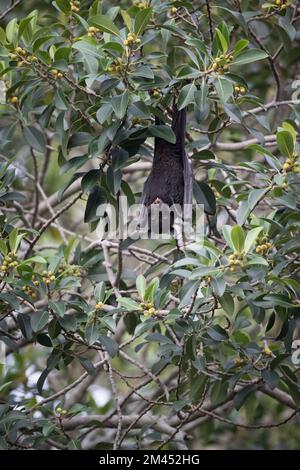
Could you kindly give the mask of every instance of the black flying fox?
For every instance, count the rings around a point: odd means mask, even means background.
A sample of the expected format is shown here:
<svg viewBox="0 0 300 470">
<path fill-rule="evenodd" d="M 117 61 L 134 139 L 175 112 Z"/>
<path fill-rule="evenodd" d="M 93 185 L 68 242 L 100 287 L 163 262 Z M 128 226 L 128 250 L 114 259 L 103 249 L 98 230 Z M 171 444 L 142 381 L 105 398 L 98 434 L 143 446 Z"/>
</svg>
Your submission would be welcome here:
<svg viewBox="0 0 300 470">
<path fill-rule="evenodd" d="M 185 151 L 186 113 L 186 108 L 179 111 L 174 103 L 172 114 L 172 128 L 176 137 L 176 143 L 172 144 L 159 137 L 155 137 L 154 155 L 152 168 L 149 176 L 145 182 L 142 197 L 140 202 L 143 206 L 140 218 L 142 227 L 146 221 L 146 214 L 150 212 L 152 204 L 159 205 L 164 204 L 168 206 L 179 205 L 183 208 L 183 204 L 192 204 L 192 194 L 193 180 L 190 162 Z M 155 120 L 156 124 L 163 124 L 156 116 Z"/>
</svg>

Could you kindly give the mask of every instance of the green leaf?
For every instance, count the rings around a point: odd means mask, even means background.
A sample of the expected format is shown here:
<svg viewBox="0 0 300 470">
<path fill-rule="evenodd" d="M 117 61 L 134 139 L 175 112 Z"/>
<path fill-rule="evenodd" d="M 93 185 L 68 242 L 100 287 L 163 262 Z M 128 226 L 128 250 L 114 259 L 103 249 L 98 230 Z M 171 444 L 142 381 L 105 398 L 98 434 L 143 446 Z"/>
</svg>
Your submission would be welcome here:
<svg viewBox="0 0 300 470">
<path fill-rule="evenodd" d="M 244 248 L 246 253 L 248 253 L 252 247 L 256 240 L 258 236 L 261 232 L 263 229 L 263 227 L 257 227 L 253 229 L 252 229 L 247 233 L 245 241 L 245 246 Z"/>
<path fill-rule="evenodd" d="M 228 246 L 234 251 L 235 249 L 234 245 L 232 241 L 231 234 L 232 227 L 228 225 L 224 225 L 222 228 L 223 235 L 225 239 Z"/>
<path fill-rule="evenodd" d="M 245 39 L 241 39 L 235 44 L 234 51 L 234 55 L 236 56 L 242 52 L 242 50 L 243 50 L 248 46 L 249 42 L 249 41 Z"/>
<path fill-rule="evenodd" d="M 285 130 L 280 130 L 282 131 L 278 131 L 276 136 L 277 140 L 277 145 L 282 155 L 288 158 L 293 156 L 294 150 L 294 141 L 293 136 L 289 131 Z"/>
<path fill-rule="evenodd" d="M 226 331 L 221 327 L 219 325 L 215 325 L 215 326 L 208 328 L 207 333 L 211 339 L 212 339 L 217 342 L 221 342 L 228 339 L 228 335 Z"/>
<path fill-rule="evenodd" d="M 236 252 L 241 253 L 244 248 L 245 241 L 245 237 L 244 232 L 241 226 L 237 225 L 233 227 L 231 231 L 231 239 L 236 251 Z"/>
<path fill-rule="evenodd" d="M 195 153 L 192 155 L 191 156 L 192 159 L 197 160 L 211 159 L 215 159 L 216 157 L 216 155 L 210 150 L 205 149 Z"/>
<path fill-rule="evenodd" d="M 194 83 L 192 83 L 184 86 L 181 90 L 178 97 L 178 101 L 177 104 L 178 110 L 180 110 L 184 108 L 194 101 L 194 94 L 197 90 L 197 89 Z"/>
<path fill-rule="evenodd" d="M 240 225 L 244 225 L 245 222 L 250 214 L 254 209 L 259 202 L 268 191 L 268 188 L 265 188 L 261 189 L 255 189 L 251 190 L 248 196 L 248 201 L 242 201 L 237 212 L 237 221 Z"/>
<path fill-rule="evenodd" d="M 137 36 L 141 36 L 150 20 L 152 15 L 152 8 L 144 8 L 137 13 L 134 24 L 134 32 Z"/>
<path fill-rule="evenodd" d="M 121 38 L 120 32 L 113 22 L 108 16 L 102 15 L 98 15 L 91 17 L 88 21 L 90 25 L 95 26 L 101 30 L 102 31 L 112 34 Z"/>
<path fill-rule="evenodd" d="M 227 102 L 230 96 L 232 96 L 233 92 L 233 86 L 231 82 L 224 78 L 218 77 L 216 78 L 215 84 L 216 90 L 219 97 L 222 102 Z"/>
<path fill-rule="evenodd" d="M 98 47 L 89 39 L 84 39 L 79 41 L 78 41 L 73 44 L 72 47 L 73 48 L 79 51 L 83 56 L 84 57 L 89 56 L 98 59 L 101 57 Z"/>
<path fill-rule="evenodd" d="M 15 45 L 17 44 L 18 34 L 18 25 L 17 20 L 18 19 L 14 18 L 7 24 L 6 29 L 6 35 L 8 42 L 13 44 Z"/>
<path fill-rule="evenodd" d="M 139 304 L 135 301 L 132 299 L 125 297 L 121 297 L 117 299 L 119 305 L 128 311 L 140 311 L 142 310 L 140 304 Z"/>
<path fill-rule="evenodd" d="M 99 338 L 99 340 L 102 345 L 106 350 L 108 354 L 112 357 L 114 357 L 118 354 L 119 348 L 117 343 L 113 339 L 108 336 L 100 335 Z"/>
<path fill-rule="evenodd" d="M 226 53 L 229 47 L 229 45 L 225 37 L 222 33 L 217 27 L 215 31 L 215 32 L 217 36 L 219 43 L 221 49 L 224 55 Z"/>
<path fill-rule="evenodd" d="M 144 300 L 144 298 L 146 290 L 146 280 L 144 276 L 143 275 L 139 275 L 136 280 L 136 285 L 139 295 L 142 300 Z"/>
<path fill-rule="evenodd" d="M 247 50 L 243 52 L 238 54 L 238 56 L 234 56 L 234 61 L 233 59 L 232 65 L 235 64 L 242 65 L 262 60 L 268 57 L 268 54 L 258 49 L 247 49 Z"/>
<path fill-rule="evenodd" d="M 88 345 L 92 345 L 93 344 L 98 340 L 99 336 L 99 329 L 97 325 L 93 323 L 89 325 L 88 325 L 85 331 L 85 340 L 87 341 Z"/>
<path fill-rule="evenodd" d="M 160 138 L 170 143 L 175 144 L 176 142 L 176 137 L 174 131 L 169 127 L 165 125 L 153 125 L 148 127 L 148 132 L 149 130 L 150 135 Z"/>
<path fill-rule="evenodd" d="M 227 291 L 223 296 L 219 298 L 219 301 L 222 307 L 227 314 L 231 317 L 234 315 L 235 309 L 234 301 L 231 295 Z"/>
<path fill-rule="evenodd" d="M 47 310 L 43 310 L 45 311 L 37 312 L 31 315 L 30 320 L 31 326 L 33 331 L 36 332 L 40 331 L 47 325 L 49 318 L 49 314 Z"/>
<path fill-rule="evenodd" d="M 29 127 L 24 128 L 24 136 L 28 144 L 29 145 L 34 149 L 41 153 L 44 153 L 46 148 L 46 139 L 44 133 L 35 127 L 31 126 L 27 126 Z"/>
<path fill-rule="evenodd" d="M 70 11 L 70 2 L 67 0 L 56 0 L 55 2 L 58 7 L 63 13 L 68 14 Z"/>
<path fill-rule="evenodd" d="M 125 116 L 129 102 L 129 95 L 126 91 L 124 93 L 115 97 L 111 100 L 112 107 L 118 119 L 122 119 Z"/>
<path fill-rule="evenodd" d="M 210 186 L 203 182 L 198 181 L 194 181 L 193 186 L 193 193 L 197 203 L 199 204 L 203 204 L 205 212 L 211 215 L 214 215 L 216 211 L 216 201 L 214 193 L 210 187 Z"/>
</svg>

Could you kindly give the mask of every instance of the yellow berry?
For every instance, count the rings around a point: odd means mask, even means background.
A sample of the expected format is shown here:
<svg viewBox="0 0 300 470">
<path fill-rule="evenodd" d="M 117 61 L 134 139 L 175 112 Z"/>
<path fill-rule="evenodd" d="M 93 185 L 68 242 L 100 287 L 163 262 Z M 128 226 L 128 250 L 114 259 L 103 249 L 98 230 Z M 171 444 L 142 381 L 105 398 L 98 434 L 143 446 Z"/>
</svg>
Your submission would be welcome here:
<svg viewBox="0 0 300 470">
<path fill-rule="evenodd" d="M 240 87 L 240 91 L 243 95 L 246 91 L 246 88 L 244 87 Z"/>
<path fill-rule="evenodd" d="M 59 407 L 56 409 L 57 413 L 61 413 L 62 412 L 62 408 L 60 407 Z"/>
<path fill-rule="evenodd" d="M 17 57 L 17 55 L 13 53 L 9 53 L 9 57 L 12 59 L 16 59 Z"/>
<path fill-rule="evenodd" d="M 14 96 L 12 97 L 11 98 L 11 103 L 16 104 L 20 101 L 19 100 L 18 97 Z"/>
<path fill-rule="evenodd" d="M 6 272 L 7 271 L 7 267 L 6 266 L 2 266 L 1 269 L 2 272 Z"/>
<path fill-rule="evenodd" d="M 141 39 L 139 38 L 137 38 L 135 42 L 138 44 L 142 43 L 141 42 Z"/>
<path fill-rule="evenodd" d="M 218 69 L 218 65 L 215 61 L 212 65 L 213 70 L 217 70 Z"/>
<path fill-rule="evenodd" d="M 155 309 L 153 307 L 149 309 L 148 312 L 151 316 L 152 315 L 155 313 Z"/>
<path fill-rule="evenodd" d="M 20 54 L 21 52 L 22 54 L 23 50 L 19 45 L 16 49 L 16 52 Z"/>
<path fill-rule="evenodd" d="M 63 73 L 59 72 L 58 71 L 57 78 L 63 78 Z"/>
<path fill-rule="evenodd" d="M 55 76 L 59 74 L 57 73 L 59 73 L 57 69 L 52 69 L 51 71 L 54 76 L 55 74 Z"/>
<path fill-rule="evenodd" d="M 61 415 L 65 415 L 64 416 L 68 413 L 67 410 L 66 411 L 65 409 L 61 411 Z"/>
<path fill-rule="evenodd" d="M 234 88 L 235 92 L 239 93 L 241 89 L 240 88 L 239 86 L 235 86 Z"/>
<path fill-rule="evenodd" d="M 262 353 L 268 356 L 272 356 L 273 352 L 272 354 L 272 351 L 267 347 L 263 349 Z"/>
<path fill-rule="evenodd" d="M 176 14 L 178 10 L 176 7 L 172 7 L 171 10 L 172 14 Z"/>
<path fill-rule="evenodd" d="M 234 361 L 237 366 L 239 366 L 243 364 L 244 364 L 244 360 L 242 358 L 238 357 L 237 356 L 234 360 Z"/>
<path fill-rule="evenodd" d="M 46 279 L 45 283 L 47 284 L 45 285 L 50 285 L 51 282 L 50 279 Z"/>
<path fill-rule="evenodd" d="M 52 276 L 51 275 L 49 279 L 51 280 L 49 281 L 54 281 L 56 279 L 54 275 L 53 275 Z"/>
<path fill-rule="evenodd" d="M 291 165 L 287 163 L 284 163 L 283 166 L 283 170 L 286 171 L 290 171 L 291 169 Z"/>
<path fill-rule="evenodd" d="M 235 271 L 235 267 L 233 266 L 231 266 L 230 269 L 231 272 L 234 272 Z"/>
<path fill-rule="evenodd" d="M 256 252 L 259 253 L 262 251 L 261 248 L 261 247 L 259 244 L 256 248 Z"/>
</svg>

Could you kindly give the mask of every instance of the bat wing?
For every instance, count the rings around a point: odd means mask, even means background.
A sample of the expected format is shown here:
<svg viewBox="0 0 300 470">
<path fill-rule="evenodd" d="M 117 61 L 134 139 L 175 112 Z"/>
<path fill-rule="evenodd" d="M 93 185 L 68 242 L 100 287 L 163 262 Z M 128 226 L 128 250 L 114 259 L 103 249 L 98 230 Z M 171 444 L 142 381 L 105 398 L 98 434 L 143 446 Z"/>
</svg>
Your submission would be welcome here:
<svg viewBox="0 0 300 470">
<path fill-rule="evenodd" d="M 178 111 L 175 101 L 173 107 L 173 111 L 172 128 L 176 136 L 176 150 L 180 152 L 183 165 L 184 187 L 184 197 L 183 204 L 192 204 L 192 198 L 193 178 L 191 164 L 185 150 L 185 144 L 186 122 L 186 108 Z"/>
</svg>

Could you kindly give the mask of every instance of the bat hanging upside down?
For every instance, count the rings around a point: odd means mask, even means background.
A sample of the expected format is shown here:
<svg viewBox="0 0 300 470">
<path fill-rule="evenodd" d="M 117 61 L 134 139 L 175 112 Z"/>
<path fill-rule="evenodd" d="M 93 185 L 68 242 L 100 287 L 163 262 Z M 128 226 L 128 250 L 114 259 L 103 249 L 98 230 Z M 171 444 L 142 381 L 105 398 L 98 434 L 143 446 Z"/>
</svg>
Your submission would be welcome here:
<svg viewBox="0 0 300 470">
<path fill-rule="evenodd" d="M 161 138 L 156 137 L 155 142 L 153 163 L 151 172 L 145 183 L 141 200 L 143 207 L 141 213 L 141 226 L 144 225 L 152 209 L 156 206 L 160 206 L 164 204 L 168 206 L 179 205 L 182 209 L 184 204 L 192 204 L 192 173 L 190 164 L 185 149 L 186 115 L 186 109 L 178 111 L 175 103 L 172 111 L 172 128 L 176 137 L 176 143 L 172 144 Z M 160 120 L 156 117 L 156 124 L 162 124 Z"/>
</svg>

